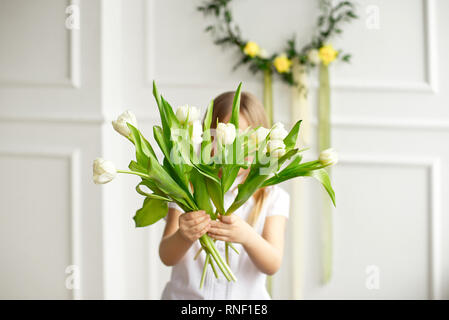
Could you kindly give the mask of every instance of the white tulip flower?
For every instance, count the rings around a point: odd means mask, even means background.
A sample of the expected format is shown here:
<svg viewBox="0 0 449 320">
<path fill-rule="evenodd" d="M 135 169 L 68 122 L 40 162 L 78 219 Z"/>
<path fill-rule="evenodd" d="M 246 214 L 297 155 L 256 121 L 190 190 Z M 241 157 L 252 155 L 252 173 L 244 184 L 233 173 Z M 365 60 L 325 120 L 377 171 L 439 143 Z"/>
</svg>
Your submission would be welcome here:
<svg viewBox="0 0 449 320">
<path fill-rule="evenodd" d="M 195 120 L 197 121 L 193 122 L 192 135 L 192 143 L 195 145 L 197 145 L 201 143 L 203 139 L 202 138 L 202 133 L 203 133 L 202 129 L 202 125 L 200 121 L 199 120 Z"/>
<path fill-rule="evenodd" d="M 182 123 L 184 123 L 187 119 L 189 111 L 189 107 L 188 105 L 178 106 L 176 113 L 176 117 L 177 117 L 179 122 Z"/>
<path fill-rule="evenodd" d="M 330 148 L 325 150 L 324 150 L 320 153 L 319 160 L 323 166 L 328 166 L 335 165 L 338 161 L 338 155 L 336 151 L 332 148 Z"/>
<path fill-rule="evenodd" d="M 252 139 L 253 139 L 256 145 L 257 145 L 264 141 L 268 134 L 269 134 L 270 130 L 264 127 L 259 127 L 252 135 Z"/>
<path fill-rule="evenodd" d="M 284 140 L 287 135 L 288 135 L 288 131 L 286 130 L 285 129 L 283 124 L 279 122 L 275 124 L 274 124 L 271 131 L 270 135 L 270 139 L 273 140 Z"/>
<path fill-rule="evenodd" d="M 127 122 L 128 122 L 132 125 L 137 128 L 137 120 L 134 114 L 129 110 L 128 110 L 124 112 L 114 121 L 112 121 L 112 125 L 115 130 L 122 135 L 128 138 L 131 136 L 131 132 L 128 126 L 127 127 Z"/>
<path fill-rule="evenodd" d="M 319 58 L 319 53 L 317 49 L 312 49 L 308 52 L 307 56 L 308 60 L 313 64 L 315 65 L 319 65 L 321 61 L 320 56 Z"/>
<path fill-rule="evenodd" d="M 93 180 L 95 184 L 103 184 L 107 183 L 111 181 L 116 177 L 117 171 L 115 165 L 110 161 L 104 160 L 104 159 L 100 157 L 95 159 L 93 165 Z"/>
<path fill-rule="evenodd" d="M 267 150 L 270 154 L 270 156 L 278 158 L 282 156 L 286 153 L 285 146 L 284 142 L 281 140 L 269 140 L 267 146 Z"/>
<path fill-rule="evenodd" d="M 189 124 L 193 124 L 195 121 L 199 119 L 199 115 L 200 115 L 198 108 L 192 106 L 186 105 L 185 105 L 177 107 L 176 116 L 181 124 L 183 124 L 188 121 Z"/>
<path fill-rule="evenodd" d="M 218 123 L 216 131 L 216 135 L 219 142 L 223 145 L 229 145 L 233 143 L 236 137 L 236 131 L 235 126 L 231 123 Z"/>
</svg>

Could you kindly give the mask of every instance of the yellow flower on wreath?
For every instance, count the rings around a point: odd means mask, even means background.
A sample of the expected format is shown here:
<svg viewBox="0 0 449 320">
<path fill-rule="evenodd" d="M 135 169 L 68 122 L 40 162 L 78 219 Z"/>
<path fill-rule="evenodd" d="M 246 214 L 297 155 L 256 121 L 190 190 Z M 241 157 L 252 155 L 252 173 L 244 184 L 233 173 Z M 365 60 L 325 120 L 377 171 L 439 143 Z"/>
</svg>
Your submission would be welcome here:
<svg viewBox="0 0 449 320">
<path fill-rule="evenodd" d="M 248 41 L 250 42 L 247 42 L 243 50 L 244 53 L 252 58 L 259 55 L 261 51 L 260 47 L 259 46 L 256 42 L 252 41 Z"/>
<path fill-rule="evenodd" d="M 325 66 L 327 66 L 336 59 L 339 53 L 337 50 L 335 50 L 331 44 L 326 44 L 328 45 L 325 45 L 319 49 L 319 57 Z"/>
<path fill-rule="evenodd" d="M 279 73 L 284 73 L 289 72 L 292 64 L 292 61 L 285 55 L 287 54 L 283 54 L 279 55 L 274 59 L 273 64 L 276 69 Z"/>
</svg>

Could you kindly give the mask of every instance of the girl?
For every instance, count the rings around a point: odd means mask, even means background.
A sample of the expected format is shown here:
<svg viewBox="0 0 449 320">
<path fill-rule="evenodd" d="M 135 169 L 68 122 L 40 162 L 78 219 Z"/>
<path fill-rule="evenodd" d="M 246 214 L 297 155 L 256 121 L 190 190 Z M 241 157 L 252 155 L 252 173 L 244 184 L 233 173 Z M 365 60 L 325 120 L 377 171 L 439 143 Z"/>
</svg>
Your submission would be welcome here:
<svg viewBox="0 0 449 320">
<path fill-rule="evenodd" d="M 266 286 L 266 275 L 272 275 L 280 269 L 283 254 L 285 226 L 289 213 L 289 194 L 276 185 L 260 189 L 241 207 L 229 216 L 222 216 L 214 221 L 203 211 L 182 213 L 181 208 L 174 203 L 170 203 L 164 232 L 160 243 L 159 254 L 163 263 L 168 266 L 173 266 L 171 277 L 162 294 L 162 299 L 270 299 Z M 209 266 L 203 288 L 199 288 L 205 257 L 204 251 L 195 261 L 194 256 L 201 247 L 198 238 L 206 233 L 216 241 L 216 247 L 224 258 L 225 252 L 224 240 L 234 243 L 240 254 L 229 250 L 229 264 L 238 280 L 234 282 L 229 282 L 222 276 L 217 280 Z M 245 130 L 249 125 L 254 128 L 259 126 L 268 127 L 267 121 L 263 106 L 254 95 L 242 91 L 241 97 L 239 125 L 241 130 Z M 212 127 L 216 127 L 217 122 L 229 122 L 235 92 L 226 92 L 214 99 Z M 242 169 L 233 185 L 224 197 L 225 207 L 229 207 L 237 193 L 237 185 L 243 182 L 249 172 Z"/>
</svg>

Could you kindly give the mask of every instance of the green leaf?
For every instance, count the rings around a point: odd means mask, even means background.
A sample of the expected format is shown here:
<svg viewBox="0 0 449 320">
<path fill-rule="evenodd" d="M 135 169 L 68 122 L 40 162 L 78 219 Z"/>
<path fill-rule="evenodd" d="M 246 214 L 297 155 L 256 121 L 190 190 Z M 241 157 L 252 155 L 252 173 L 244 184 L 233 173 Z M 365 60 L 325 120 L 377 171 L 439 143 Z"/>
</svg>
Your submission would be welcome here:
<svg viewBox="0 0 449 320">
<path fill-rule="evenodd" d="M 234 201 L 230 207 L 225 214 L 230 214 L 236 210 L 248 200 L 258 189 L 264 185 L 264 181 L 273 173 L 277 171 L 282 165 L 286 161 L 298 153 L 298 149 L 293 149 L 289 151 L 276 162 L 263 165 L 253 164 L 251 167 L 250 172 L 244 182 L 238 186 L 238 193 Z"/>
<path fill-rule="evenodd" d="M 156 157 L 155 153 L 151 145 L 145 138 L 140 131 L 140 130 L 135 127 L 131 124 L 127 122 L 127 125 L 131 132 L 131 137 L 133 140 L 135 144 L 136 149 L 137 149 L 148 157 L 151 155 L 155 157 Z"/>
<path fill-rule="evenodd" d="M 307 166 L 300 165 L 295 166 L 290 166 L 285 169 L 276 175 L 267 180 L 263 183 L 263 187 L 279 184 L 279 183 L 298 177 L 305 176 L 309 176 L 314 178 L 321 182 L 324 187 L 329 195 L 335 207 L 335 193 L 332 188 L 330 179 L 326 170 L 324 169 L 315 169 L 312 165 L 305 165 Z M 312 164 L 313 162 L 309 162 Z"/>
<path fill-rule="evenodd" d="M 214 102 L 212 99 L 209 104 L 206 112 L 205 119 L 204 117 L 203 131 L 206 131 L 210 129 L 212 120 L 213 110 L 213 106 Z M 204 139 L 204 134 L 203 137 Z"/>
<path fill-rule="evenodd" d="M 260 175 L 255 175 L 251 178 L 248 176 L 244 183 L 240 184 L 238 187 L 238 193 L 234 201 L 228 210 L 227 209 L 226 216 L 234 212 L 250 198 L 258 188 L 260 188 L 265 180 L 269 175 L 262 175 L 258 174 Z"/>
<path fill-rule="evenodd" d="M 165 196 L 165 193 L 160 190 L 154 182 L 147 179 L 142 179 L 142 181 L 138 184 L 144 185 L 149 188 L 149 189 L 153 191 L 154 194 L 161 195 Z"/>
<path fill-rule="evenodd" d="M 179 128 L 179 122 L 176 117 L 170 105 L 163 98 L 159 93 L 155 83 L 153 80 L 153 94 L 156 100 L 161 120 L 163 131 L 164 137 L 166 144 L 170 147 L 171 128 Z"/>
<path fill-rule="evenodd" d="M 147 140 L 142 134 L 139 130 L 141 140 L 141 144 L 142 150 L 146 155 L 150 156 L 150 153 L 153 157 L 157 158 L 155 153 L 154 150 L 151 145 Z"/>
<path fill-rule="evenodd" d="M 241 82 L 238 87 L 234 96 L 232 108 L 231 117 L 229 122 L 233 124 L 238 132 L 239 126 L 240 104 L 241 90 L 242 84 Z"/>
<path fill-rule="evenodd" d="M 163 129 L 159 126 L 153 126 L 153 135 L 155 140 L 159 146 L 162 152 L 166 158 L 170 159 L 170 151 L 169 147 L 164 139 L 163 135 Z"/>
<path fill-rule="evenodd" d="M 223 194 L 225 194 L 230 188 L 234 182 L 239 172 L 241 167 L 238 165 L 223 165 L 222 170 L 223 170 L 222 179 L 222 186 Z"/>
<path fill-rule="evenodd" d="M 284 144 L 285 144 L 287 150 L 288 150 L 295 147 L 296 145 L 298 135 L 300 127 L 302 120 L 298 120 L 287 136 L 284 140 Z"/>
<path fill-rule="evenodd" d="M 328 174 L 326 170 L 324 169 L 319 169 L 317 170 L 309 171 L 306 175 L 314 178 L 321 182 L 321 183 L 329 195 L 332 201 L 334 206 L 336 206 L 335 197 L 335 193 L 331 185 L 331 182 Z"/>
<path fill-rule="evenodd" d="M 180 126 L 179 120 L 177 118 L 175 114 L 171 105 L 161 96 L 161 99 L 165 113 L 166 117 L 167 117 L 167 121 L 170 127 L 170 129 L 179 128 Z"/>
<path fill-rule="evenodd" d="M 188 206 L 193 210 L 198 209 L 190 193 L 183 189 L 172 177 L 159 163 L 156 158 L 150 157 L 149 160 L 149 166 L 148 175 L 150 176 L 150 180 L 157 185 L 158 188 L 167 195 L 174 200 L 181 202 Z"/>
<path fill-rule="evenodd" d="M 321 168 L 321 164 L 317 161 L 312 161 L 305 163 L 299 164 L 295 158 L 289 165 L 269 179 L 264 183 L 264 186 L 272 185 L 277 184 L 296 177 L 306 175 L 307 172 Z"/>
<path fill-rule="evenodd" d="M 194 164 L 194 166 L 200 174 L 214 181 L 219 184 L 220 184 L 220 179 L 216 173 L 212 168 L 213 167 L 205 165 L 199 164 Z"/>
<path fill-rule="evenodd" d="M 178 151 L 177 144 L 173 143 L 171 150 L 167 145 L 165 140 L 163 136 L 163 129 L 159 126 L 154 126 L 153 131 L 154 137 L 165 157 L 164 160 L 164 167 L 169 170 L 172 175 L 176 180 L 181 182 L 181 186 L 188 191 L 188 180 L 186 174 L 186 168 L 189 166 L 184 163 L 189 163 L 190 161 L 188 157 L 181 159 L 181 155 Z M 174 157 L 179 157 L 175 160 Z"/>
<path fill-rule="evenodd" d="M 144 191 L 139 187 L 142 185 L 146 185 L 145 183 L 141 182 L 135 188 L 138 193 L 146 197 L 159 200 L 167 201 L 169 202 L 173 200 L 169 198 L 155 193 L 148 193 Z"/>
<path fill-rule="evenodd" d="M 144 227 L 153 224 L 166 216 L 168 212 L 168 208 L 167 201 L 147 197 L 144 201 L 143 205 L 141 209 L 137 210 L 135 215 L 133 218 L 135 222 L 136 227 Z"/>
<path fill-rule="evenodd" d="M 148 172 L 148 170 L 144 167 L 143 167 L 136 162 L 137 161 L 132 160 L 131 161 L 128 166 L 129 169 L 133 171 L 137 171 L 138 172 L 147 174 Z"/>
<path fill-rule="evenodd" d="M 213 110 L 213 105 L 214 101 L 212 100 L 209 104 L 204 120 L 203 129 L 203 140 L 201 144 L 201 153 L 200 155 L 201 163 L 205 164 L 209 164 L 211 160 L 211 152 L 212 148 L 211 135 L 210 129 L 212 120 Z"/>
<path fill-rule="evenodd" d="M 136 150 L 136 159 L 138 164 L 146 168 L 148 165 L 148 158 L 150 155 L 150 153 L 148 149 L 142 147 L 141 135 L 139 130 L 129 123 L 127 123 L 127 125 L 131 132 L 131 138 L 133 139 Z"/>
<path fill-rule="evenodd" d="M 207 190 L 208 192 L 210 197 L 216 208 L 220 214 L 224 214 L 225 213 L 224 206 L 224 202 L 221 184 L 220 184 L 213 180 L 207 178 L 205 179 L 206 183 Z"/>
<path fill-rule="evenodd" d="M 155 97 L 157 104 L 159 108 L 160 110 L 162 106 L 161 97 L 158 91 L 155 81 L 153 81 L 153 96 Z"/>
<path fill-rule="evenodd" d="M 194 197 L 196 202 L 201 210 L 205 210 L 207 214 L 213 216 L 214 213 L 210 198 L 205 181 L 205 177 L 196 170 L 192 170 L 191 176 L 191 180 L 194 187 Z"/>
</svg>

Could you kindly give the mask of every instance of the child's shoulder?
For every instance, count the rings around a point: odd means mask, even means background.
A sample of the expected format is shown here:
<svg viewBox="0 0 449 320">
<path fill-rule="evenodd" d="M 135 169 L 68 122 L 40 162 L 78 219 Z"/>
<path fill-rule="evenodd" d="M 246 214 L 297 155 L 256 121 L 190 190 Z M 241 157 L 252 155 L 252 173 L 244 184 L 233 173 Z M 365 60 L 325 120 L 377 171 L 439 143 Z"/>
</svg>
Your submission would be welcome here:
<svg viewBox="0 0 449 320">
<path fill-rule="evenodd" d="M 277 200 L 282 200 L 289 201 L 290 197 L 289 193 L 284 189 L 278 185 L 275 185 L 267 187 L 269 190 L 269 194 L 270 198 Z"/>
<path fill-rule="evenodd" d="M 267 200 L 266 215 L 267 217 L 275 215 L 279 215 L 284 216 L 287 218 L 289 217 L 290 203 L 290 197 L 289 193 L 279 186 L 275 185 L 268 187 L 269 191 L 269 195 Z"/>
</svg>

